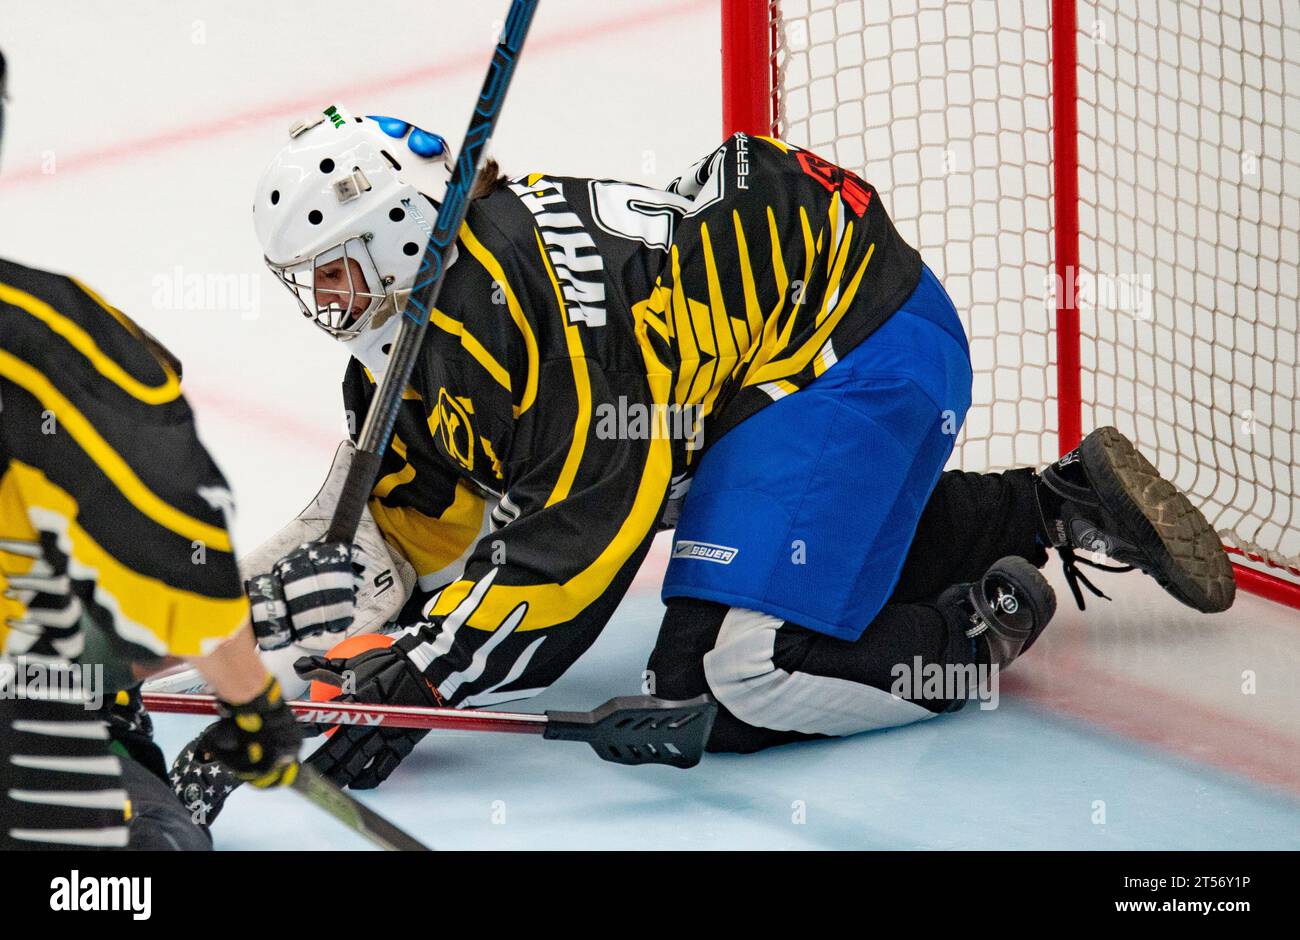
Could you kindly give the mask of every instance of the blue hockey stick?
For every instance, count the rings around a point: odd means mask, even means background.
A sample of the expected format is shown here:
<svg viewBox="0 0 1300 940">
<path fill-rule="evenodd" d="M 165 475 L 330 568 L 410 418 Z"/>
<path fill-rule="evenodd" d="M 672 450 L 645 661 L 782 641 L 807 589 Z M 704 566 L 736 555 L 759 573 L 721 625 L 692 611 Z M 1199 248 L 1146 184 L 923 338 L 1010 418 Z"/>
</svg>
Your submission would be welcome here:
<svg viewBox="0 0 1300 940">
<path fill-rule="evenodd" d="M 539 0 L 512 0 L 491 64 L 440 207 L 392 349 L 389 366 L 372 401 L 336 507 L 324 541 L 352 541 L 370 494 L 400 409 L 403 392 L 408 383 L 422 345 L 431 310 L 437 301 L 448 263 L 470 203 L 470 195 L 495 126 Z"/>
</svg>

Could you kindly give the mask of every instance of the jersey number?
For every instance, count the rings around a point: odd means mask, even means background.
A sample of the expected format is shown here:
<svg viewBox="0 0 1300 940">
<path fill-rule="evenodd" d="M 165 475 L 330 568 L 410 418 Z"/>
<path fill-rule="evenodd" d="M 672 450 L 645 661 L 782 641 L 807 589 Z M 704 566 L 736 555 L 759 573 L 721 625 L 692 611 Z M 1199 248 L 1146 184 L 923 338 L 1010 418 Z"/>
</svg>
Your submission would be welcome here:
<svg viewBox="0 0 1300 940">
<path fill-rule="evenodd" d="M 675 193 L 640 185 L 615 181 L 594 180 L 589 182 L 590 198 L 595 223 L 604 231 L 612 235 L 640 242 L 652 248 L 668 251 L 673 239 L 674 228 L 681 219 L 698 213 L 722 198 L 722 178 L 721 165 L 724 155 L 720 150 L 711 162 L 706 181 L 697 196 L 690 198 Z"/>
</svg>

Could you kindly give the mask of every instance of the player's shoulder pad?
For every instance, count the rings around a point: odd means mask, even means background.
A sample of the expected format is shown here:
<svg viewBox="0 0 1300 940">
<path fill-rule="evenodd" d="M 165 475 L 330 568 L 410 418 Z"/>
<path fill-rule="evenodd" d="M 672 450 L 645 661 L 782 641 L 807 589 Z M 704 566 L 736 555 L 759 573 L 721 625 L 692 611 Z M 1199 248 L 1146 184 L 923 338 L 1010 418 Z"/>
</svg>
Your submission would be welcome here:
<svg viewBox="0 0 1300 940">
<path fill-rule="evenodd" d="M 179 383 L 180 361 L 149 333 L 77 279 L 0 259 L 0 336 L 4 337 L 3 347 L 48 377 L 96 374 L 104 378 L 106 371 L 120 376 L 119 386 L 162 389 Z"/>
<path fill-rule="evenodd" d="M 532 216 L 523 203 L 514 184 L 516 180 L 509 180 L 485 194 L 474 198 L 466 215 L 466 224 L 484 247 L 494 251 L 502 249 L 526 232 L 532 238 Z"/>
</svg>

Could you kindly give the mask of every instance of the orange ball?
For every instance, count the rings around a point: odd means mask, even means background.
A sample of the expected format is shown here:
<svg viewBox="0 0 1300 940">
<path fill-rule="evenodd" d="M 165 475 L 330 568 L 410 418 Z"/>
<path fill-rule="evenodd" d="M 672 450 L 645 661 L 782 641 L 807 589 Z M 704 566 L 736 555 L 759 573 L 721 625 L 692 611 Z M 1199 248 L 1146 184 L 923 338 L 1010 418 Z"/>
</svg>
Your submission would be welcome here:
<svg viewBox="0 0 1300 940">
<path fill-rule="evenodd" d="M 355 656 L 372 649 L 387 648 L 395 641 L 393 636 L 380 633 L 364 633 L 349 637 L 341 641 L 328 651 L 327 657 L 331 659 L 343 659 Z M 331 701 L 342 695 L 340 688 L 318 680 L 312 680 L 310 687 L 309 696 L 312 701 L 320 702 Z"/>
</svg>

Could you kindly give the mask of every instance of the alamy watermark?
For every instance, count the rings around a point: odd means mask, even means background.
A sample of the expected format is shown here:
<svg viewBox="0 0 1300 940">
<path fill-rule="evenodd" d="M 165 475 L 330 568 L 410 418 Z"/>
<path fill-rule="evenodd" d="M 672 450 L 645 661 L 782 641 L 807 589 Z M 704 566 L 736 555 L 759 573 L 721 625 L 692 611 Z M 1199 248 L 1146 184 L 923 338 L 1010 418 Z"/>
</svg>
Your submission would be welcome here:
<svg viewBox="0 0 1300 940">
<path fill-rule="evenodd" d="M 626 396 L 619 396 L 615 402 L 602 402 L 594 408 L 596 436 L 602 440 L 685 440 L 687 450 L 698 450 L 703 444 L 702 408 L 698 405 L 650 404 L 629 401 Z"/>
<path fill-rule="evenodd" d="M 86 710 L 98 710 L 103 707 L 105 695 L 103 664 L 74 664 L 27 658 L 20 655 L 0 660 L 0 699 L 11 700 L 57 701 L 82 704 Z"/>
<path fill-rule="evenodd" d="M 894 697 L 913 702 L 925 701 L 939 702 L 976 699 L 981 710 L 994 710 L 999 704 L 999 670 L 997 664 L 983 665 L 972 663 L 924 663 L 920 656 L 915 656 L 911 663 L 896 663 L 890 673 L 894 680 L 889 690 Z"/>
<path fill-rule="evenodd" d="M 152 878 L 148 876 L 102 876 L 82 875 L 78 869 L 72 869 L 67 877 L 55 877 L 50 883 L 51 894 L 49 904 L 51 910 L 58 912 L 106 912 L 113 911 L 130 912 L 134 921 L 150 920 L 152 909 Z"/>
<path fill-rule="evenodd" d="M 224 273 L 189 271 L 177 264 L 170 272 L 157 274 L 152 279 L 152 306 L 159 310 L 198 312 L 238 313 L 245 320 L 255 319 L 258 315 L 260 295 L 260 282 L 257 276 L 244 272 L 232 272 Z"/>
<path fill-rule="evenodd" d="M 1108 310 L 1127 313 L 1139 320 L 1151 320 L 1153 313 L 1153 276 L 1148 273 L 1099 273 L 1068 267 L 1063 278 L 1054 271 L 1044 275 L 1044 305 L 1050 309 L 1085 309 Z"/>
</svg>

